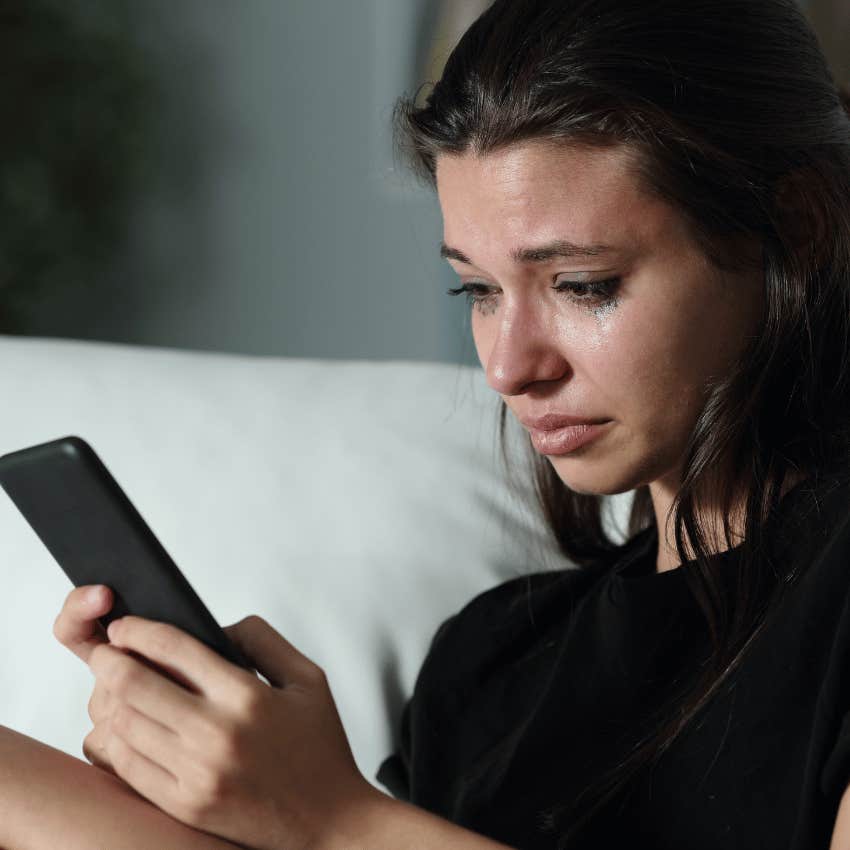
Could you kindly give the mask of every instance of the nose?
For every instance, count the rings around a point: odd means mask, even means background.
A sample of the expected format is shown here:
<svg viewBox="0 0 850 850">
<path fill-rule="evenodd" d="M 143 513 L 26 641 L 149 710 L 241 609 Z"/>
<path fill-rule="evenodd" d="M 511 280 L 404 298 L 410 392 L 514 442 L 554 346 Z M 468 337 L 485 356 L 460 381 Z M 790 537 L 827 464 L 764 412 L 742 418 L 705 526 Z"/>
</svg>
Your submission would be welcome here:
<svg viewBox="0 0 850 850">
<path fill-rule="evenodd" d="M 569 372 L 570 364 L 551 328 L 547 328 L 546 318 L 529 309 L 516 304 L 514 309 L 505 309 L 500 316 L 494 318 L 498 323 L 493 332 L 488 350 L 479 349 L 488 384 L 502 396 L 513 396 L 528 391 L 529 387 L 538 382 L 551 382 L 560 380 Z"/>
</svg>

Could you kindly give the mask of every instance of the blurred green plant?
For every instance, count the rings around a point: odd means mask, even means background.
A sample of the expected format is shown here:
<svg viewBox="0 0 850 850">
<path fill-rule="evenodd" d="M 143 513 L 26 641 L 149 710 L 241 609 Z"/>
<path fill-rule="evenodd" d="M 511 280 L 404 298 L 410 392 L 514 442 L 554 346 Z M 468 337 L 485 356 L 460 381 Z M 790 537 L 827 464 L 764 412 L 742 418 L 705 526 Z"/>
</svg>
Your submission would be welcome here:
<svg viewBox="0 0 850 850">
<path fill-rule="evenodd" d="M 141 47 L 134 43 L 128 9 L 117 0 L 0 0 L 0 113 L 3 117 L 0 138 L 0 332 L 24 332 L 22 317 L 46 291 L 58 287 L 83 286 L 114 257 L 125 236 L 134 197 L 145 182 L 149 166 L 155 94 Z"/>
</svg>

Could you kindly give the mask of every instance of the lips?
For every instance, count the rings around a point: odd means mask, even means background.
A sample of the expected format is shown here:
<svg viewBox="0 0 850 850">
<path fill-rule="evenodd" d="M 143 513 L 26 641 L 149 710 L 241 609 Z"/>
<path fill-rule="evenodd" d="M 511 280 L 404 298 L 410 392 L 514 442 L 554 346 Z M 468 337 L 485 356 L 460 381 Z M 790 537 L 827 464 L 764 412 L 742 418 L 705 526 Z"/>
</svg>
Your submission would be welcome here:
<svg viewBox="0 0 850 850">
<path fill-rule="evenodd" d="M 536 451 L 544 455 L 555 456 L 568 454 L 594 441 L 609 429 L 612 424 L 610 420 L 603 423 L 587 423 L 545 430 L 529 430 L 531 441 Z"/>
<path fill-rule="evenodd" d="M 601 424 L 609 420 L 602 418 L 588 418 L 556 413 L 549 413 L 538 417 L 518 417 L 523 426 L 532 431 L 552 431 L 575 426 Z"/>
<path fill-rule="evenodd" d="M 541 454 L 551 456 L 568 454 L 593 441 L 608 429 L 604 427 L 613 420 L 607 419 L 581 417 L 557 413 L 550 413 L 536 417 L 521 417 L 520 421 L 528 431 L 534 448 Z"/>
</svg>

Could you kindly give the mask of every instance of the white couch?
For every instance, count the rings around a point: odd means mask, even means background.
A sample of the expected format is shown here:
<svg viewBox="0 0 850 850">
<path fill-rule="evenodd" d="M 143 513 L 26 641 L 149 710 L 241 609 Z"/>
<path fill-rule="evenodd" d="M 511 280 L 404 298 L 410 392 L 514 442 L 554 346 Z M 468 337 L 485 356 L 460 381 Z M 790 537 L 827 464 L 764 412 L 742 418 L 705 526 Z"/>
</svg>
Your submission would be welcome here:
<svg viewBox="0 0 850 850">
<path fill-rule="evenodd" d="M 0 341 L 0 454 L 73 433 L 90 441 L 222 626 L 251 613 L 259 614 L 326 670 L 358 764 L 369 780 L 392 748 L 400 714 L 436 626 L 480 591 L 523 572 L 569 566 L 557 553 L 536 516 L 527 484 L 508 488 L 496 448 L 497 400 L 476 369 L 446 365 L 263 358 L 55 340 L 2 337 Z M 3 581 L 0 722 L 82 758 L 81 741 L 90 729 L 86 708 L 93 680 L 87 668 L 52 638 L 52 624 L 71 585 L 6 496 L 0 490 L 0 567 Z M 612 499 L 614 528 L 627 510 L 626 495 Z"/>
</svg>

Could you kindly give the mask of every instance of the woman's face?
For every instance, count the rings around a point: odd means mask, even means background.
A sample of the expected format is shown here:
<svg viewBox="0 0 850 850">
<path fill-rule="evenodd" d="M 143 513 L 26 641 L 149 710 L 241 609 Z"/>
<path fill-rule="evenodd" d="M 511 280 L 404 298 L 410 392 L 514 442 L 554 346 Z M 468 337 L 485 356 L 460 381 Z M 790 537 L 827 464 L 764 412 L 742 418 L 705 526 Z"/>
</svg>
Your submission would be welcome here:
<svg viewBox="0 0 850 850">
<path fill-rule="evenodd" d="M 552 414 L 602 421 L 592 440 L 576 447 L 568 438 L 576 431 L 530 431 L 536 448 L 548 457 L 564 484 L 580 493 L 614 494 L 655 482 L 674 490 L 678 485 L 685 445 L 705 400 L 707 382 L 723 375 L 759 328 L 763 306 L 762 274 L 751 269 L 739 273 L 719 272 L 699 250 L 679 212 L 642 189 L 631 167 L 633 154 L 624 147 L 601 149 L 536 142 L 519 144 L 490 154 L 440 155 L 437 164 L 437 187 L 444 220 L 444 253 L 473 300 L 472 327 L 476 348 L 489 382 L 523 424 Z"/>
</svg>

